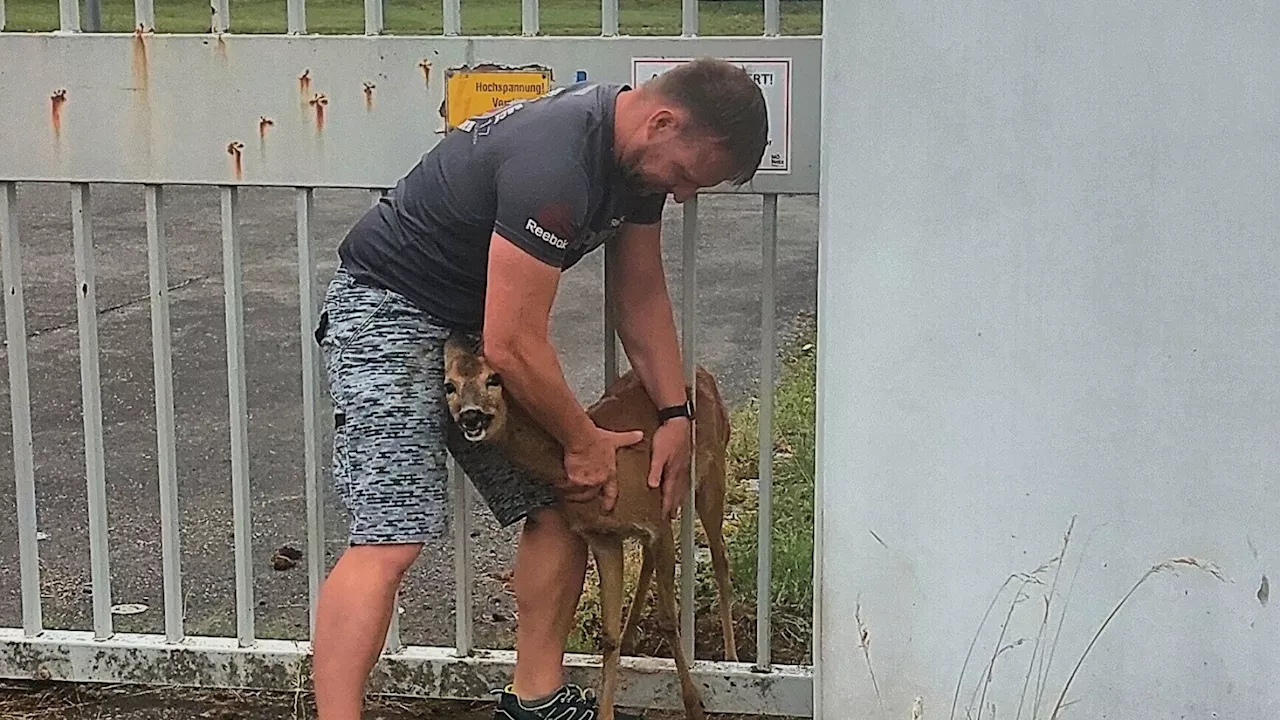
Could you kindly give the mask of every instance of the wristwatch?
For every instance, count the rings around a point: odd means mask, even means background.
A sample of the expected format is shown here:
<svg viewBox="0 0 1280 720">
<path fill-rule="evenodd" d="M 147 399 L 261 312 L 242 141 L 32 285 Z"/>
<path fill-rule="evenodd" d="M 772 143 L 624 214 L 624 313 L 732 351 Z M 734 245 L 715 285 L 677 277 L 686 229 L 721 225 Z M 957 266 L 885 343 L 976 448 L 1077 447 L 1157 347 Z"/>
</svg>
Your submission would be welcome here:
<svg viewBox="0 0 1280 720">
<path fill-rule="evenodd" d="M 685 403 L 660 409 L 657 414 L 660 425 L 668 420 L 678 417 L 684 417 L 692 419 L 693 415 L 693 408 L 691 402 L 687 401 Z"/>
</svg>

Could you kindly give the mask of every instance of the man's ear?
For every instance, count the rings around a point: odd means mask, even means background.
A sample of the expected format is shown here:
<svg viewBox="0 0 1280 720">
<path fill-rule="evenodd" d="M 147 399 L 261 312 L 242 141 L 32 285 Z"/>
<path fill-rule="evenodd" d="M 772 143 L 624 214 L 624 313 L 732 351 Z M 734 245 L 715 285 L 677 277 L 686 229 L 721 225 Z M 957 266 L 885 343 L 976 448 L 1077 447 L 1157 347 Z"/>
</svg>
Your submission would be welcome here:
<svg viewBox="0 0 1280 720">
<path fill-rule="evenodd" d="M 660 107 L 650 115 L 646 127 L 650 138 L 677 134 L 679 130 L 679 117 L 673 110 L 667 107 Z"/>
</svg>

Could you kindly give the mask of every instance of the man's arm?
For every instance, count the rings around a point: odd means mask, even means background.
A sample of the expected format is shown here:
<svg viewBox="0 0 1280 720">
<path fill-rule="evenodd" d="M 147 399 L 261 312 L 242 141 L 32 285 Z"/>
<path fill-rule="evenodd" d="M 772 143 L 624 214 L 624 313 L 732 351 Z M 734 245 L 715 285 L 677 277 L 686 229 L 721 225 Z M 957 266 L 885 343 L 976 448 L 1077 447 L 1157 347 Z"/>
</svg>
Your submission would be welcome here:
<svg viewBox="0 0 1280 720">
<path fill-rule="evenodd" d="M 560 270 L 536 259 L 497 232 L 492 235 L 489 257 L 483 339 L 486 361 L 503 376 L 504 385 L 528 412 L 561 442 L 567 451 L 579 450 L 593 441 L 596 428 L 568 386 L 556 353 L 549 340 L 549 316 L 558 286 Z"/>
<path fill-rule="evenodd" d="M 623 225 L 617 239 L 616 260 L 612 276 L 617 312 L 616 323 L 618 335 L 630 363 L 656 406 L 660 408 L 682 404 L 687 400 L 686 384 L 670 299 L 661 254 L 661 226 L 659 222 L 645 225 Z"/>
<path fill-rule="evenodd" d="M 503 378 L 504 387 L 531 417 L 559 440 L 564 450 L 564 466 L 571 500 L 586 500 L 603 490 L 603 509 L 611 510 L 616 497 L 616 482 L 609 482 L 615 468 L 615 449 L 644 439 L 642 432 L 614 433 L 596 427 L 569 388 L 548 333 L 550 315 L 567 246 L 584 227 L 588 192 L 586 175 L 570 158 L 531 152 L 510 157 L 496 173 L 497 211 L 489 248 L 482 338 L 486 360 Z"/>
<path fill-rule="evenodd" d="M 624 226 L 618 238 L 618 271 L 615 277 L 618 334 L 633 368 L 655 405 L 660 408 L 682 404 L 688 399 L 679 346 L 677 342 L 673 313 L 662 264 L 659 223 Z M 664 515 L 674 518 L 689 491 L 691 451 L 690 420 L 674 417 L 661 425 L 655 433 L 648 482 L 651 488 L 662 488 Z"/>
</svg>

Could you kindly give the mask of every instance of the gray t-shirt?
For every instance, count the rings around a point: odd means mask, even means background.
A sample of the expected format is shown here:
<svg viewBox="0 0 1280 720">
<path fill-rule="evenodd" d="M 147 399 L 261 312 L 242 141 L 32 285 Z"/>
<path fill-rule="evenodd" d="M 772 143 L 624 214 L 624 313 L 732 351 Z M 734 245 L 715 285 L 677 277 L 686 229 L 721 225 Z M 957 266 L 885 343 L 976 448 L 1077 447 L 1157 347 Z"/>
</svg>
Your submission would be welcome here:
<svg viewBox="0 0 1280 720">
<path fill-rule="evenodd" d="M 466 121 L 449 133 L 350 229 L 338 249 L 342 264 L 357 280 L 401 293 L 447 326 L 478 330 L 482 325 L 489 244 L 494 230 L 534 257 L 563 271 L 613 237 L 621 223 L 649 224 L 660 221 L 666 194 L 641 196 L 628 189 L 615 159 L 613 138 L 614 100 L 627 85 L 584 82 L 555 90 L 537 100 L 518 102 Z"/>
</svg>

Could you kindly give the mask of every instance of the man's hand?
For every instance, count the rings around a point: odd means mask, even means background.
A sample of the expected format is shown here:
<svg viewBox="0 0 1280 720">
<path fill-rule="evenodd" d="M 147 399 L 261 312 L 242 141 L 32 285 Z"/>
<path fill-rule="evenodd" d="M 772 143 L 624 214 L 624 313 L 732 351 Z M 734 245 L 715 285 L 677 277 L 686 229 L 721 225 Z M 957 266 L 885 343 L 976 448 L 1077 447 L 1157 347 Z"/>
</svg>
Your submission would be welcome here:
<svg viewBox="0 0 1280 720">
<path fill-rule="evenodd" d="M 662 424 L 654 435 L 652 459 L 648 482 L 649 487 L 655 489 L 662 485 L 663 514 L 672 520 L 676 517 L 689 491 L 690 473 L 691 424 L 686 418 L 675 418 Z"/>
<path fill-rule="evenodd" d="M 616 466 L 616 450 L 643 441 L 643 431 L 615 432 L 598 428 L 593 441 L 580 447 L 565 448 L 564 461 L 569 486 L 563 489 L 568 500 L 575 502 L 584 502 L 602 494 L 602 509 L 606 512 L 611 512 L 617 499 Z"/>
</svg>

